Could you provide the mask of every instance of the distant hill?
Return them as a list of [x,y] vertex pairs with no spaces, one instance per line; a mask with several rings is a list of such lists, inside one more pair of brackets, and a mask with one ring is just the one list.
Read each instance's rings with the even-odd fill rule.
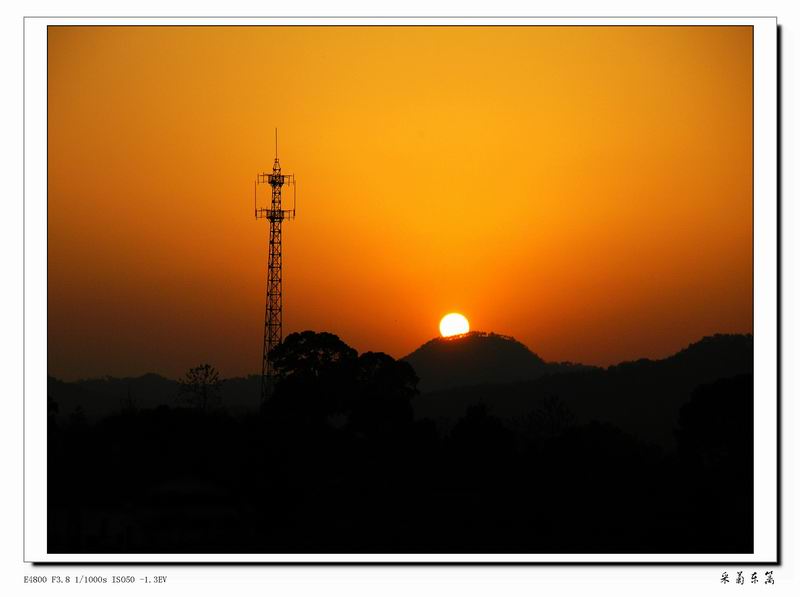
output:
[[[89,421],[119,413],[125,409],[132,407],[138,410],[155,408],[162,405],[178,406],[178,382],[154,373],[148,373],[141,376],[124,378],[106,377],[66,382],[53,377],[48,377],[48,396],[54,400],[58,409],[57,418],[69,417],[79,407]],[[259,403],[259,390],[260,376],[252,375],[245,377],[224,379],[220,389],[221,406],[232,413],[258,410]]]
[[426,343],[403,359],[411,364],[420,379],[419,388],[422,393],[455,387],[489,383],[500,383],[522,381],[535,379],[545,374],[580,369],[588,369],[588,367],[566,363],[547,363],[523,344],[509,336],[482,332],[471,332],[460,336],[449,338],[435,338]]
[[[645,440],[668,447],[674,443],[673,433],[680,407],[688,401],[692,391],[699,385],[743,374],[753,374],[753,340],[751,335],[715,335],[706,337],[671,356],[660,360],[643,359],[624,363],[604,369],[599,368],[554,372],[545,370],[537,379],[504,383],[482,383],[449,388],[422,394],[413,401],[417,418],[432,418],[447,427],[464,414],[470,405],[481,403],[486,405],[490,413],[504,419],[521,421],[526,415],[540,407],[545,399],[556,397],[573,413],[578,423],[591,421],[608,422]],[[475,378],[475,373],[471,373],[463,379]],[[451,368],[450,379],[456,378]]]
[[[421,379],[421,394],[412,401],[416,417],[434,419],[445,431],[465,414],[470,405],[484,403],[490,414],[500,417],[513,426],[525,425],[525,417],[542,406],[545,401],[555,398],[574,414],[577,423],[596,421],[611,423],[643,440],[669,447],[674,441],[673,433],[680,408],[698,385],[753,372],[753,340],[751,335],[716,335],[707,337],[662,360],[641,359],[605,368],[591,367],[569,363],[547,363],[521,343],[507,336],[474,332],[459,338],[431,340],[406,357]],[[57,420],[67,418],[79,408],[90,422],[132,407],[138,410],[177,405],[178,382],[150,372],[139,377],[123,378],[108,377],[68,382],[48,377],[48,395],[58,406]],[[233,414],[258,410],[260,376],[251,375],[247,377],[225,379],[221,387],[221,406]]]

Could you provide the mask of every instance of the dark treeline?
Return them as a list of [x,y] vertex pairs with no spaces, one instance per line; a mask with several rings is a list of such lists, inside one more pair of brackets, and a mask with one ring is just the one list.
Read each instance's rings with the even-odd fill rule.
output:
[[[674,417],[674,446],[669,448],[601,419],[582,416],[555,390],[570,382],[547,380],[548,394],[530,397],[530,410],[512,418],[496,414],[489,398],[469,404],[447,424],[414,415],[419,381],[412,366],[381,353],[358,353],[332,334],[307,332],[289,335],[271,356],[279,377],[272,400],[259,413],[243,414],[226,411],[214,370],[197,368],[182,382],[174,404],[138,409],[134,400],[121,403],[117,414],[90,421],[80,409],[60,413],[57,398],[51,402],[48,432],[48,551],[52,553],[174,553],[403,552],[746,553],[753,549],[753,390],[751,370],[699,384],[687,393]],[[600,383],[595,403],[602,404],[615,385]]]

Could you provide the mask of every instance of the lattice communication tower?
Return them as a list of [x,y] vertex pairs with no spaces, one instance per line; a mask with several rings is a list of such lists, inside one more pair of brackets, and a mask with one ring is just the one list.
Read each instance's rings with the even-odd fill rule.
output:
[[[269,234],[266,303],[263,348],[261,384],[260,389],[262,404],[269,399],[273,386],[273,369],[269,356],[271,352],[282,340],[282,225],[285,220],[293,220],[296,215],[296,180],[294,174],[282,174],[278,155],[277,128],[275,134],[275,156],[272,171],[258,174],[254,185],[254,204],[255,218],[268,220],[269,226]],[[258,187],[267,183],[271,188],[271,202],[268,207],[258,207]],[[282,189],[283,185],[290,185],[293,190],[292,210],[282,209]]]

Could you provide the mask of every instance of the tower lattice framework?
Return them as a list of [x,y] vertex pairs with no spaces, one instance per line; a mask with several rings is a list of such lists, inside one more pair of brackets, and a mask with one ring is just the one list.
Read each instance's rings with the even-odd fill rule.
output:
[[[262,403],[268,401],[274,381],[273,368],[269,356],[272,350],[282,342],[282,225],[284,221],[294,219],[296,212],[296,182],[293,174],[282,174],[277,149],[277,129],[276,132],[276,149],[272,172],[258,174],[255,185],[254,206],[256,219],[267,219],[269,226],[268,263],[261,382],[260,390]],[[269,207],[258,208],[258,184],[269,184],[271,188],[271,202]],[[293,205],[291,210],[282,209],[282,189],[283,185],[292,185],[294,192]]]

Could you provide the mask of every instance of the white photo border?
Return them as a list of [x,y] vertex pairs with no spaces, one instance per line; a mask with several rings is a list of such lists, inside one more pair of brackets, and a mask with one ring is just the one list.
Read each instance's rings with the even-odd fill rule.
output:
[[[741,18],[476,18],[467,17],[445,18],[377,17],[204,18],[26,17],[23,22],[24,34],[24,364],[24,561],[41,563],[94,562],[123,563],[306,563],[577,564],[731,564],[735,563],[780,564],[779,460],[778,291],[778,40],[776,17]],[[741,554],[255,554],[51,554],[47,553],[47,452],[46,448],[47,344],[47,27],[51,25],[273,25],[377,25],[527,25],[728,26],[753,26],[753,274],[754,402],[754,552]]]

